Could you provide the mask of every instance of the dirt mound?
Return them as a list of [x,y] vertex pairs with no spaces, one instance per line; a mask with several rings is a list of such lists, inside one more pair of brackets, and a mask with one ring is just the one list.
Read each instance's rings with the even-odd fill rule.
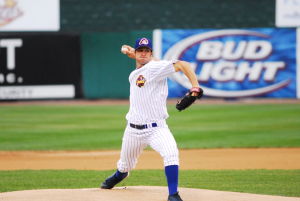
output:
[[[167,187],[141,186],[130,186],[128,187],[121,187],[110,190],[94,189],[96,188],[88,189],[67,189],[33,190],[0,193],[0,200],[7,201],[51,201],[55,200],[60,201],[126,201],[167,201]],[[300,198],[276,196],[262,195],[244,193],[228,192],[217,191],[186,188],[180,188],[180,193],[183,200],[192,201],[198,201],[202,200],[209,201],[231,201],[235,200],[240,201],[300,201]]]

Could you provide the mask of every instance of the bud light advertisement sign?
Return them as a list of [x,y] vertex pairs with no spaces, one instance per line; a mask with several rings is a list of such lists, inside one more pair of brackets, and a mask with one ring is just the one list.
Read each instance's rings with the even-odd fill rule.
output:
[[[208,29],[186,30],[154,30],[154,51],[157,51],[156,55],[162,59],[169,60],[176,59],[190,62],[193,69],[196,73],[200,85],[204,90],[204,95],[210,97],[235,98],[251,97],[286,98],[297,98],[297,88],[296,71],[297,67],[296,58],[296,29],[257,28],[253,29]],[[189,81],[183,73],[174,73],[169,81],[169,98],[182,97],[191,86]]]

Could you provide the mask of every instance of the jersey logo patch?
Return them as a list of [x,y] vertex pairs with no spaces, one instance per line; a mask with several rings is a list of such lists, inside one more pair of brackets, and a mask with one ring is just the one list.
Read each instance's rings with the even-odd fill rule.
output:
[[145,77],[143,75],[139,75],[136,81],[136,85],[139,87],[143,87],[146,81]]

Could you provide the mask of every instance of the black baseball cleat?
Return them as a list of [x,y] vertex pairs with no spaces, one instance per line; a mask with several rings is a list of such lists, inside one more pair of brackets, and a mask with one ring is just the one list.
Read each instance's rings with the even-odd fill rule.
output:
[[121,179],[116,177],[115,174],[114,174],[106,179],[101,185],[100,187],[103,189],[112,189],[115,185],[119,183],[128,176],[128,173],[124,174],[124,177],[122,178]]
[[168,201],[183,201],[179,195],[178,192],[176,194],[170,195],[168,197]]

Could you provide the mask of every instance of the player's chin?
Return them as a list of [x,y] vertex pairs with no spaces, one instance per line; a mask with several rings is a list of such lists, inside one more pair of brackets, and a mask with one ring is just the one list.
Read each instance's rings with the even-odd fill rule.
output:
[[147,64],[150,60],[151,59],[141,59],[140,58],[139,63],[143,65]]

